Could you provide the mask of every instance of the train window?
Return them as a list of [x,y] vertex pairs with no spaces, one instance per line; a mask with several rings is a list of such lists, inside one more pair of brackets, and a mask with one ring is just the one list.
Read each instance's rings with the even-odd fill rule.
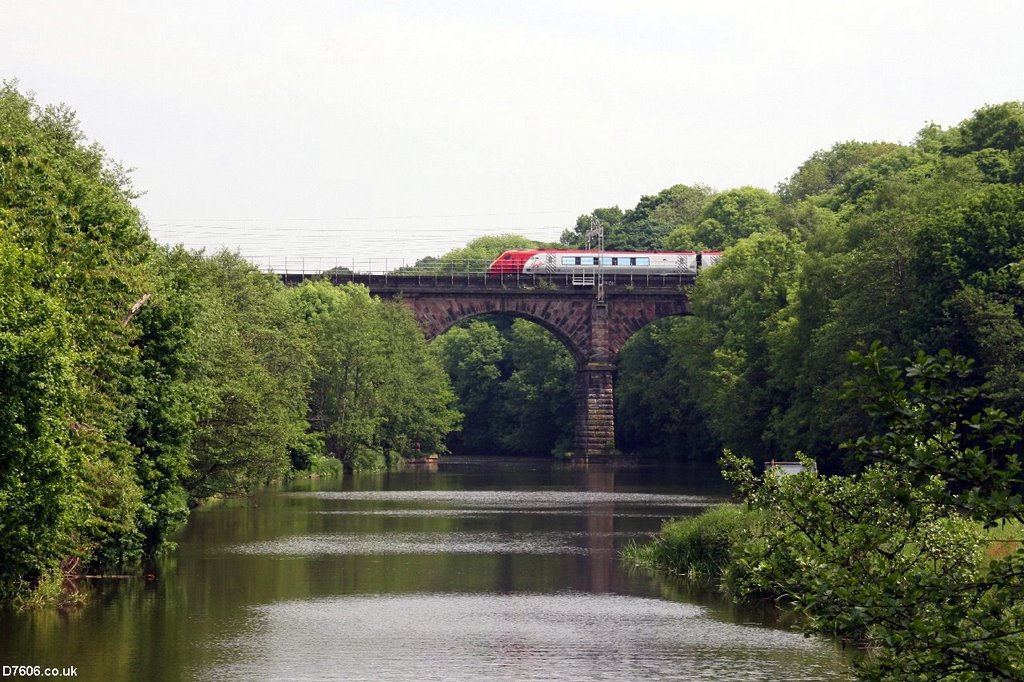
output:
[[599,263],[599,261],[598,257],[594,257],[591,259],[592,263],[590,264],[594,265],[598,265]]
[[650,257],[639,257],[635,259],[638,266],[650,266]]

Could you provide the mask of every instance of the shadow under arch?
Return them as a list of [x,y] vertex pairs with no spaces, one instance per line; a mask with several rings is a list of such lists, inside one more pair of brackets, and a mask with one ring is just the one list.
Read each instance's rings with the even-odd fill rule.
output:
[[430,341],[449,374],[464,417],[464,429],[451,435],[449,446],[458,453],[515,456],[535,456],[570,451],[573,446],[576,406],[575,393],[576,359],[566,341],[546,324],[527,315],[503,313],[484,313],[464,317]]

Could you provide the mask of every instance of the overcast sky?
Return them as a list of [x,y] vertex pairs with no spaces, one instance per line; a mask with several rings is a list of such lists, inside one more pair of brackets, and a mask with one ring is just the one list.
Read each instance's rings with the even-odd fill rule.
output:
[[774,188],[814,152],[845,140],[910,142],[924,124],[955,125],[985,104],[1024,99],[1024,1],[862,0],[855,2],[731,2],[564,0],[484,2],[461,1],[229,1],[117,2],[110,0],[6,0],[0,13],[0,69],[42,104],[64,102],[76,111],[86,134],[133,171],[141,208],[157,239],[200,247],[228,246],[252,257],[409,260],[442,253],[478,235],[512,231],[552,241],[580,215],[600,206],[634,207],[639,198],[678,183]]

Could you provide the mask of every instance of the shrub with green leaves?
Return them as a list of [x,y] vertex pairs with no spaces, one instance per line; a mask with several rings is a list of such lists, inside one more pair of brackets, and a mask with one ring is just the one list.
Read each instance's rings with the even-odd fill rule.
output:
[[738,486],[750,506],[773,517],[755,542],[746,543],[738,557],[741,594],[765,594],[786,598],[806,616],[812,628],[867,644],[875,654],[860,672],[866,679],[939,679],[966,680],[1022,679],[1024,667],[1024,552],[1018,551],[989,560],[985,558],[983,528],[1024,515],[1020,502],[1022,483],[1020,421],[991,406],[983,389],[970,385],[970,362],[953,354],[921,355],[901,365],[892,362],[879,345],[851,356],[862,372],[853,392],[881,426],[877,434],[862,437],[849,446],[866,466],[860,473],[846,476],[820,476],[812,471],[788,477],[754,475],[754,462],[727,454],[722,469]]
[[695,516],[666,521],[654,541],[646,544],[630,544],[623,552],[624,558],[636,564],[682,574],[694,579],[723,580],[729,573],[734,562],[736,552],[746,539],[756,535],[762,515],[736,505],[722,505],[709,508]]

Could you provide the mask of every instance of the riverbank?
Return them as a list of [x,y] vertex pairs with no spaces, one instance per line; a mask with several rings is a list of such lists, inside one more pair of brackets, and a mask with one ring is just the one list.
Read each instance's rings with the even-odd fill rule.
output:
[[[853,614],[864,611],[854,594],[842,595],[843,586],[827,578],[846,569],[812,565],[790,554],[788,564],[772,553],[772,530],[780,525],[770,511],[732,504],[710,507],[697,515],[664,522],[659,533],[649,542],[631,542],[622,549],[622,561],[644,568],[676,575],[697,583],[711,586],[740,603],[771,601],[798,615],[804,629],[836,638],[873,654],[857,664],[857,672],[869,679],[898,679],[874,668],[891,653],[891,641],[882,636],[886,631],[865,625],[856,637],[849,637],[849,630],[834,629],[822,614],[821,604],[805,590],[794,595],[786,586],[815,584],[836,593],[823,596]],[[905,576],[893,575],[880,591],[894,604],[901,599],[906,580],[940,589],[953,589],[962,574],[995,583],[1006,576],[1001,575],[1003,562],[1021,558],[1024,525],[1012,519],[990,529],[953,515],[934,519],[933,546],[926,547],[921,544],[892,542],[895,554],[904,554],[904,567],[914,566]],[[955,619],[941,620],[932,613],[923,617],[910,611],[903,616],[930,623],[929,638],[961,637],[964,624]],[[1013,650],[1021,644],[1021,636],[1011,633],[1007,637],[1007,670],[1013,670]],[[784,563],[781,580],[764,580],[768,571],[778,574]],[[927,553],[942,558],[921,562],[915,561]],[[852,565],[865,559],[850,554],[847,561]],[[936,660],[936,670],[942,669],[942,660]],[[997,610],[1002,607],[993,600],[992,608]]]

